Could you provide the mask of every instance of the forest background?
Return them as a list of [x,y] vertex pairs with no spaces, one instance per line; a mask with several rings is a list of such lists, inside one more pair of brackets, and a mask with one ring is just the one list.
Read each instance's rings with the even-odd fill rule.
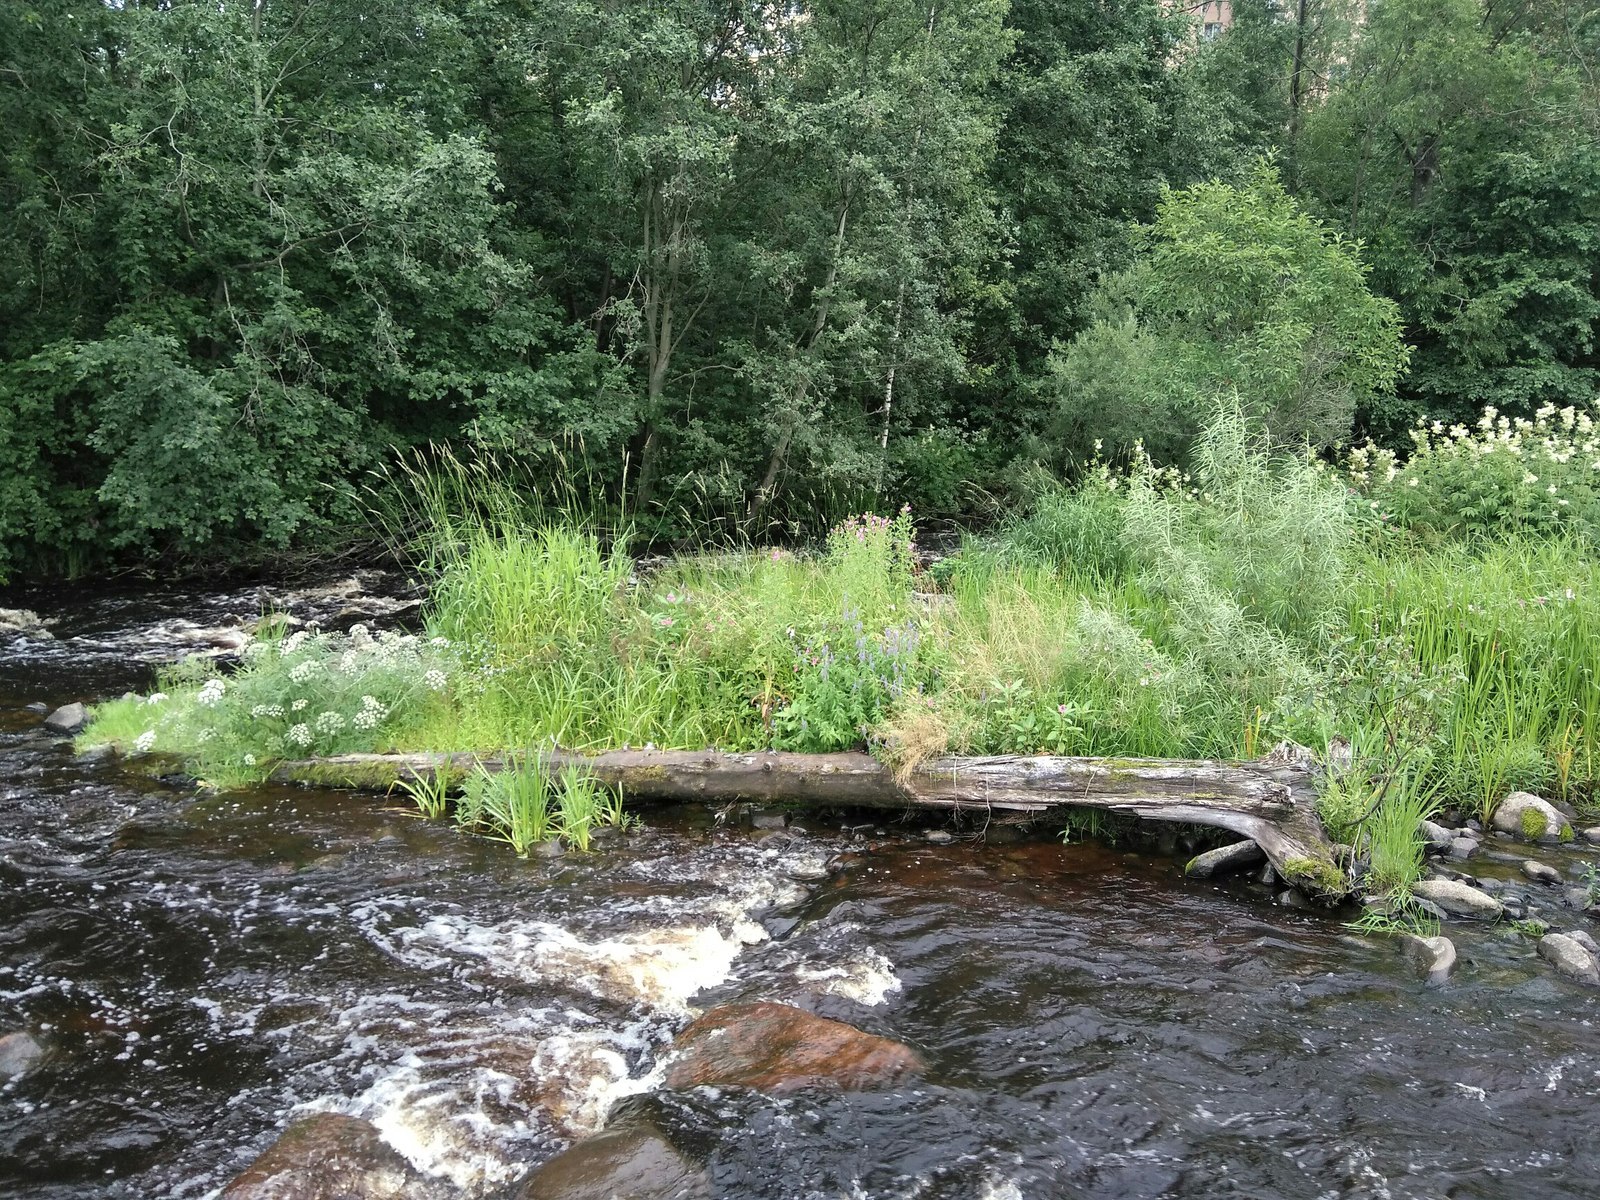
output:
[[237,562],[330,541],[360,527],[372,477],[398,456],[494,457],[628,515],[652,537],[806,536],[863,507],[970,516],[1012,500],[1041,470],[1061,479],[1143,444],[1158,462],[1179,462],[1219,401],[1234,402],[1283,445],[1400,447],[1419,418],[1447,426],[1593,404],[1600,381],[1600,11],[1588,0],[1238,0],[1226,31],[1153,0],[258,0],[252,3],[13,0],[0,18],[0,581],[146,561]]

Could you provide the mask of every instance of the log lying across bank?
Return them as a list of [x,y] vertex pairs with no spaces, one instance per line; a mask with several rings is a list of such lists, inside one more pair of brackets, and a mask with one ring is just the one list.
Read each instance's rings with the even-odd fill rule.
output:
[[[917,807],[969,811],[1044,813],[1060,807],[1092,808],[1149,819],[1223,828],[1256,841],[1281,876],[1311,894],[1333,898],[1347,889],[1313,805],[1319,769],[1305,750],[1285,744],[1263,759],[1245,762],[1051,757],[949,757],[926,761],[901,778],[867,754],[730,753],[707,751],[620,750],[589,754],[546,751],[546,762],[556,769],[575,763],[628,796],[669,801],[747,801],[889,808]],[[425,754],[360,754],[282,763],[273,774],[276,780],[379,791],[447,768],[458,776],[476,767],[501,770],[505,759],[496,756]]]

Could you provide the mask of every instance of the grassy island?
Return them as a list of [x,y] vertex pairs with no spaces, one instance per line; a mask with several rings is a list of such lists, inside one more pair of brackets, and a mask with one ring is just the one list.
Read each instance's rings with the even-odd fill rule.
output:
[[[1419,821],[1444,806],[1486,819],[1507,792],[1524,788],[1587,804],[1596,778],[1600,706],[1600,574],[1588,525],[1552,503],[1483,537],[1462,512],[1463,478],[1504,507],[1533,492],[1534,460],[1566,459],[1586,487],[1595,453],[1593,420],[1571,412],[1429,438],[1404,466],[1358,450],[1341,470],[1307,455],[1269,454],[1237,412],[1222,411],[1199,440],[1189,474],[1157,467],[1139,453],[1124,470],[1099,464],[1076,489],[1045,488],[1026,511],[929,566],[919,559],[910,511],[844,520],[814,552],[759,546],[679,555],[645,569],[593,526],[527,516],[511,487],[428,488],[426,535],[413,549],[431,584],[421,632],[294,629],[269,619],[235,671],[197,660],[171,667],[154,695],[102,705],[87,740],[182,756],[201,779],[230,786],[264,778],[278,761],[361,751],[522,752],[536,771],[540,749],[771,749],[821,753],[863,748],[900,772],[942,754],[1252,759],[1283,739],[1351,763],[1323,788],[1320,811],[1331,836],[1361,848],[1369,886],[1403,890],[1420,869]],[[444,812],[444,787],[463,786],[469,825],[494,827],[521,849],[560,827],[540,779],[536,811],[469,777],[418,796],[419,805]],[[622,817],[578,777],[561,777],[550,802]]]

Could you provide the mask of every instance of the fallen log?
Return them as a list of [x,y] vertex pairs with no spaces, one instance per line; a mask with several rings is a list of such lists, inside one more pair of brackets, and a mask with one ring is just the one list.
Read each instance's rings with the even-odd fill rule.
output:
[[[1313,807],[1318,768],[1306,750],[1286,743],[1263,759],[1241,762],[1029,756],[951,757],[929,760],[898,776],[889,767],[866,754],[729,753],[713,751],[613,750],[588,755],[549,749],[542,755],[553,770],[575,764],[626,795],[669,801],[747,801],[883,808],[918,808],[1036,813],[1067,807],[1093,808],[1151,820],[1183,822],[1226,829],[1256,842],[1282,878],[1314,896],[1334,900],[1350,890]],[[491,771],[504,768],[505,757],[469,754],[356,754],[280,763],[273,780],[379,791],[447,769],[458,776],[479,766]]]

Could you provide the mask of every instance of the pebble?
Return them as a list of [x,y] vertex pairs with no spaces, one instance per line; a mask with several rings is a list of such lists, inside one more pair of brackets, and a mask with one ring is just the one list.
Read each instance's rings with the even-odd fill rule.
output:
[[1462,837],[1452,840],[1449,849],[1449,854],[1452,859],[1463,861],[1471,858],[1480,848],[1480,842],[1470,838]]
[[944,829],[933,829],[926,832],[925,836],[927,841],[936,845],[945,845],[954,842],[954,835]]

